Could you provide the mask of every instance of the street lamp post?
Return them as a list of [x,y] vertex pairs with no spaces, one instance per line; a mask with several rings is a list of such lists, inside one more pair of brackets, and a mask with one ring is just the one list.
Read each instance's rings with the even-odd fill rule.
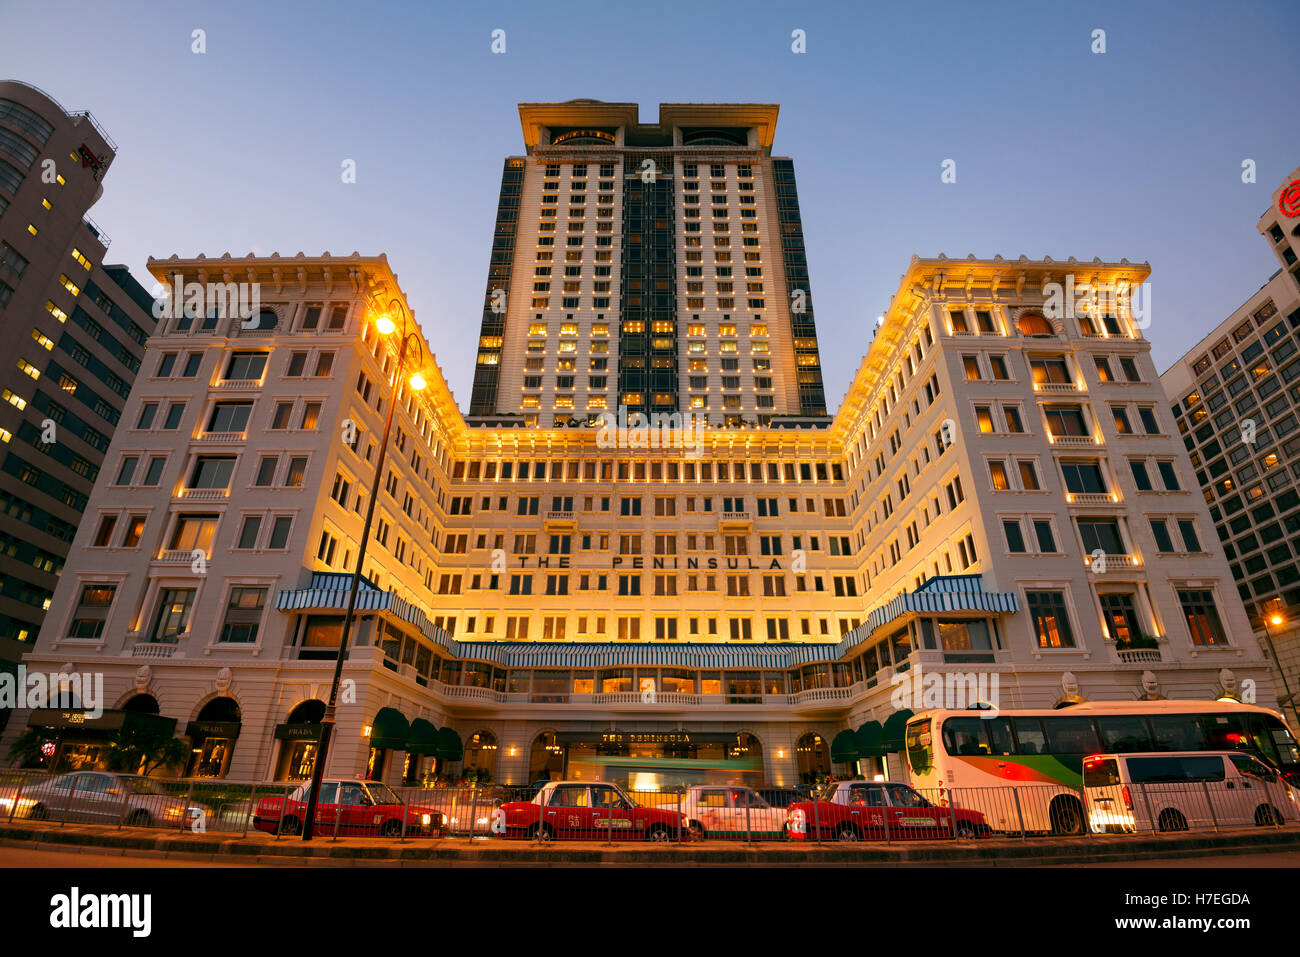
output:
[[[401,339],[391,395],[356,562],[328,701],[321,724],[321,735],[313,770],[302,834],[303,841],[312,840],[315,815],[330,744],[335,725],[335,713],[344,662],[347,658],[350,636],[375,506],[379,493],[394,412],[398,401],[398,391],[408,354],[408,346],[414,343],[414,354],[419,358],[424,354],[416,331],[408,330],[407,310],[399,299],[394,298],[389,305],[389,313],[376,319],[376,327],[380,334],[389,336],[399,329],[390,315],[395,312],[401,316]],[[425,379],[417,372],[411,376],[410,385],[413,390],[423,390]]]
[[1281,614],[1274,611],[1262,617],[1266,641],[1271,655],[1277,667],[1279,676],[1282,683],[1285,696],[1296,719],[1296,731],[1300,734],[1300,709],[1291,690],[1281,662],[1272,639],[1269,627],[1270,623],[1276,626],[1283,624],[1284,620]]

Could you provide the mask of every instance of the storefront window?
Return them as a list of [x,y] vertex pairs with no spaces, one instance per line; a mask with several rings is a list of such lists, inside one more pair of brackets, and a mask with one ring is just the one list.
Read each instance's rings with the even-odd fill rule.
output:
[[562,703],[567,701],[570,678],[568,671],[548,670],[535,671],[533,676],[531,701],[538,703]]
[[530,690],[532,671],[528,669],[512,669],[509,673],[507,681],[507,693],[514,694],[528,694]]
[[633,669],[609,669],[598,672],[600,693],[617,693],[632,692],[633,688]]
[[587,671],[574,672],[573,685],[573,694],[590,694],[594,693],[594,676],[593,672]]
[[666,693],[694,694],[696,686],[696,673],[688,670],[662,669],[661,677],[662,690]]
[[722,695],[722,686],[721,673],[707,671],[701,673],[701,686],[700,693],[704,695]]
[[761,704],[762,686],[760,672],[726,672],[728,703],[737,704]]

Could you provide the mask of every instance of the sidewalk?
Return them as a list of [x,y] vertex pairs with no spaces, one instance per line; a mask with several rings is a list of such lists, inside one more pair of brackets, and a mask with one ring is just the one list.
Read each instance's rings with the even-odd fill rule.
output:
[[486,838],[460,838],[396,840],[320,838],[311,842],[251,833],[245,837],[22,822],[0,826],[0,846],[70,850],[84,848],[103,853],[260,865],[295,866],[383,865],[388,866],[555,866],[560,865],[663,866],[853,866],[858,865],[1029,866],[1045,864],[1078,864],[1300,849],[1300,828],[1250,828],[1230,831],[1144,837],[1122,836],[984,840],[961,842],[878,843],[805,845],[776,841],[747,845],[742,842],[710,842],[683,845],[669,844],[571,842],[555,845]]

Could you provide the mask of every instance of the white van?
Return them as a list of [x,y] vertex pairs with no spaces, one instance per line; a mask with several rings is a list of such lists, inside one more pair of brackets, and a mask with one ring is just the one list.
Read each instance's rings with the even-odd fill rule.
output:
[[1294,791],[1270,768],[1248,754],[1237,752],[1153,752],[1090,755],[1084,759],[1082,773],[1089,824],[1094,833],[1132,833],[1146,831],[1176,831],[1197,828],[1280,825],[1300,819]]

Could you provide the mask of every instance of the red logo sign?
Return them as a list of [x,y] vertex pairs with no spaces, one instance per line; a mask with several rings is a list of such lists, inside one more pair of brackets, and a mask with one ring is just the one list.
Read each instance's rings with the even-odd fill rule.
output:
[[1300,180],[1295,180],[1288,184],[1283,190],[1279,198],[1278,205],[1279,210],[1284,216],[1291,217],[1300,216]]

